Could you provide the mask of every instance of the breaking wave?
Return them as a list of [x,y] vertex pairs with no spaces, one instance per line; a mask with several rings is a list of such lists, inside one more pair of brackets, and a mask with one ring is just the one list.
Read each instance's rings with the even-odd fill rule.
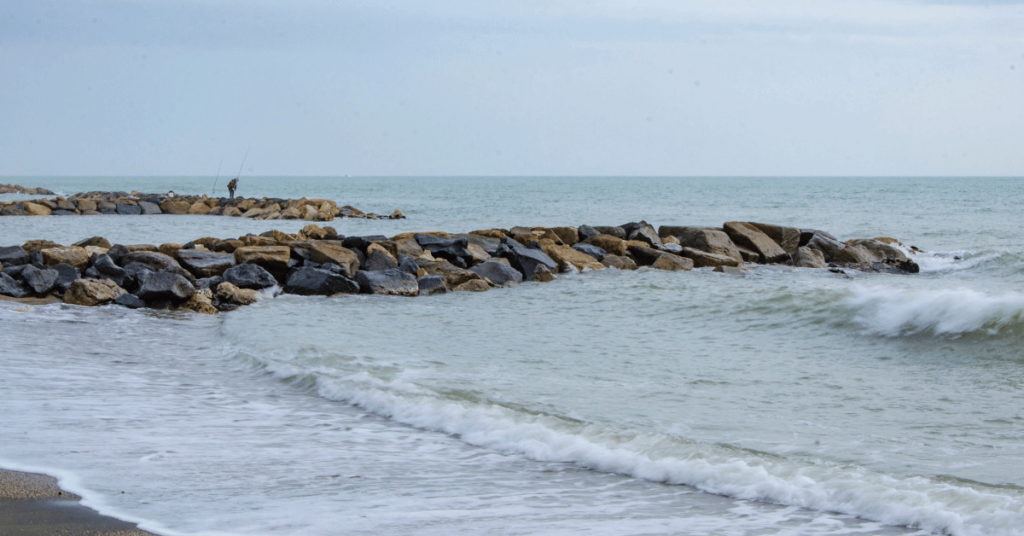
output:
[[1004,330],[1024,326],[1024,294],[1013,292],[997,295],[992,295],[968,289],[931,290],[917,291],[886,288],[860,288],[844,301],[845,306],[855,311],[854,321],[873,333],[891,337],[929,332],[938,335],[961,335],[978,332],[994,335]]

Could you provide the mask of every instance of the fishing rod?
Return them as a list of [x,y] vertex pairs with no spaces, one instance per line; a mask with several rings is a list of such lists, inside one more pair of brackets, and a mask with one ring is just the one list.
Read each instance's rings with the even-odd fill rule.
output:
[[250,148],[251,148],[251,143],[250,145],[247,149],[238,173],[234,179],[238,179],[242,170]]
[[221,169],[223,162],[223,155],[222,158],[218,167],[217,175],[214,182],[213,187],[211,194],[215,194],[217,181],[219,180],[219,173]]

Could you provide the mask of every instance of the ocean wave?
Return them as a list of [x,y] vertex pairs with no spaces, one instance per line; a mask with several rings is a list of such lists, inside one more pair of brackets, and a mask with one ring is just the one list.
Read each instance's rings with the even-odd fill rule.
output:
[[1024,327],[1024,294],[1011,292],[1000,295],[991,295],[968,289],[949,289],[916,291],[885,288],[860,288],[844,301],[844,306],[856,312],[852,320],[872,333],[892,337],[929,332],[938,335],[962,335],[978,332],[994,335],[1014,326]]
[[[694,442],[672,434],[601,426],[550,414],[525,410],[479,398],[453,397],[396,379],[383,380],[365,371],[333,374],[322,369],[304,376],[313,382],[302,382],[324,398],[350,404],[376,414],[418,428],[453,435],[467,443],[539,461],[571,463],[592,470],[621,474],[654,482],[688,486],[718,495],[846,514],[891,525],[911,527],[957,536],[1024,535],[1024,496],[1019,491],[918,477],[902,477],[877,473],[855,466],[794,461],[783,457],[723,445]],[[296,381],[296,367],[274,359],[264,360],[250,354],[264,369],[286,381]]]

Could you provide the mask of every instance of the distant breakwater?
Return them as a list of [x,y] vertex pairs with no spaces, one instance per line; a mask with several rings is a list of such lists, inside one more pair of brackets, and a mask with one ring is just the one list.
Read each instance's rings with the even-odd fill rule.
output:
[[[56,216],[97,215],[157,215],[162,214],[223,216],[249,218],[261,220],[289,219],[311,221],[332,221],[336,218],[367,219],[401,219],[405,217],[400,210],[395,210],[388,216],[367,213],[351,206],[338,207],[336,202],[331,200],[302,198],[297,200],[265,197],[261,199],[238,197],[232,199],[193,195],[161,194],[147,194],[134,192],[93,192],[79,193],[69,197],[0,202],[0,216]],[[47,190],[45,194],[54,194]]]
[[644,221],[615,226],[520,227],[481,230],[463,234],[440,232],[404,233],[393,236],[340,236],[334,228],[310,223],[295,235],[275,230],[234,239],[202,238],[185,243],[114,245],[98,236],[67,246],[44,240],[33,240],[21,245],[0,247],[0,294],[16,299],[45,300],[85,306],[117,304],[133,308],[183,309],[212,314],[251,304],[279,293],[330,296],[359,293],[406,296],[421,296],[457,291],[486,291],[531,281],[544,282],[555,280],[558,274],[608,269],[686,271],[702,268],[741,275],[749,265],[774,264],[844,272],[848,270],[902,274],[919,273],[919,266],[910,258],[919,251],[888,237],[839,241],[828,232],[749,222],[727,222],[721,228],[673,226],[654,227]]
[[30,188],[17,185],[13,185],[0,184],[0,194],[13,194],[36,195],[56,195],[53,191],[43,188]]

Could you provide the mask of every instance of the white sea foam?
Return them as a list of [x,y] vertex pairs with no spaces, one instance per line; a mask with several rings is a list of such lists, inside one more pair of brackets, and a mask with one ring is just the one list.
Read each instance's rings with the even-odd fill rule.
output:
[[997,295],[991,295],[968,289],[949,289],[916,291],[885,288],[859,288],[845,301],[845,305],[856,312],[854,320],[871,332],[890,337],[927,332],[949,335],[961,335],[983,330],[993,335],[1007,326],[1024,323],[1024,295],[1014,292]]
[[[364,372],[341,377],[316,373],[315,388],[321,397],[350,403],[379,415],[423,429],[454,435],[467,443],[546,462],[566,462],[594,470],[622,474],[651,481],[691,486],[714,494],[847,514],[892,525],[913,527],[959,536],[1024,534],[1024,498],[1017,491],[944,483],[921,477],[899,477],[876,473],[857,467],[823,463],[806,463],[730,447],[697,443],[667,434],[618,429],[576,422],[556,416],[519,411],[497,404],[453,399],[395,380],[384,382]],[[278,372],[293,378],[295,369],[288,367]],[[274,373],[277,366],[271,363],[268,368]]]

